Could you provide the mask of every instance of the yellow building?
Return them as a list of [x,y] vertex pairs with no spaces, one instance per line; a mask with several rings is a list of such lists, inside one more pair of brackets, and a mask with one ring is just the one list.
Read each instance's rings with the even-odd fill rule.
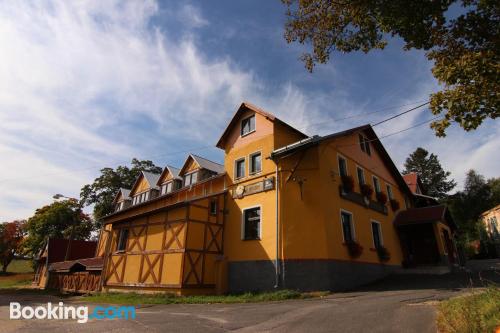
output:
[[481,218],[489,237],[494,240],[500,241],[500,205],[497,206],[481,214]]
[[232,292],[286,288],[305,290],[340,290],[354,287],[380,278],[403,266],[454,264],[456,258],[453,242],[454,225],[445,207],[431,203],[427,208],[415,204],[416,193],[412,193],[371,127],[367,125],[324,136],[308,136],[254,105],[242,103],[216,145],[224,151],[224,166],[190,154],[181,168],[166,167],[160,176],[143,172],[130,190],[121,189],[114,200],[115,212],[104,218],[97,254],[103,258],[101,285],[103,291],[175,292],[179,294]]

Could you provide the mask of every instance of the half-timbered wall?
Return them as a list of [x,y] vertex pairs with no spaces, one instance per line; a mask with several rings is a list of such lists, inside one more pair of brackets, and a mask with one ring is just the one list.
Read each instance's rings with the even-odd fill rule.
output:
[[[116,223],[112,225],[105,264],[105,276],[104,285],[108,290],[117,287],[166,288],[178,289],[185,288],[215,288],[215,262],[222,251],[224,194],[218,194],[193,201],[187,202],[182,206]],[[125,251],[116,251],[120,230],[129,229],[128,238]],[[210,203],[213,199],[217,202],[217,210],[215,214],[210,213]]]

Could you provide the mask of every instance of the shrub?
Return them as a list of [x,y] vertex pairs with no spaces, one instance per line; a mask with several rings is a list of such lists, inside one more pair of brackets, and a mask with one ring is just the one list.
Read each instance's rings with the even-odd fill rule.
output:
[[380,260],[384,262],[390,260],[390,254],[388,250],[384,246],[380,246],[376,248],[377,252],[377,253]]
[[351,241],[346,242],[346,244],[348,251],[349,255],[353,258],[356,258],[360,256],[363,250],[363,248],[360,244],[353,240]]
[[387,200],[387,195],[385,193],[381,192],[377,192],[376,194],[376,198],[378,202],[384,205],[386,204]]
[[370,198],[373,193],[373,188],[368,184],[361,184],[360,187],[361,192],[365,197]]
[[391,207],[394,212],[398,210],[399,210],[400,206],[399,202],[397,200],[393,199],[391,199],[390,202]]
[[348,175],[345,175],[341,177],[343,189],[346,192],[350,192],[353,190],[354,186],[354,181],[353,177]]

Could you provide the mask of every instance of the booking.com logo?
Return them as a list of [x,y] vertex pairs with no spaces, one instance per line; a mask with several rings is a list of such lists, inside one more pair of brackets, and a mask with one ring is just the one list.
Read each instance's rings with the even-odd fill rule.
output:
[[63,302],[59,302],[55,307],[50,301],[46,306],[38,306],[34,307],[28,306],[21,306],[21,304],[17,302],[10,302],[10,319],[46,319],[59,320],[76,319],[78,323],[85,323],[90,319],[95,319],[99,320],[106,319],[135,319],[136,316],[135,307],[131,306],[122,306],[118,307],[112,306],[105,307],[101,306],[96,306],[91,314],[89,314],[88,306],[65,306]]

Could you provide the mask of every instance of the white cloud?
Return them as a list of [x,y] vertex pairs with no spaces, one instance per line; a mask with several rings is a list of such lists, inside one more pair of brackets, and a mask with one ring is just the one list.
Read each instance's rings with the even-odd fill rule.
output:
[[[198,8],[190,4],[180,5],[176,11],[161,11],[155,1],[112,1],[67,1],[37,2],[5,1],[0,8],[0,43],[5,46],[0,54],[0,151],[2,158],[0,165],[0,221],[31,216],[35,208],[48,202],[54,193],[77,196],[81,186],[95,178],[100,167],[124,163],[133,156],[144,157],[179,149],[177,139],[183,137],[199,143],[214,142],[241,101],[248,100],[265,108],[309,134],[325,134],[378,118],[383,114],[341,121],[325,118],[325,111],[334,111],[335,119],[349,114],[370,111],[368,104],[351,99],[349,92],[349,80],[344,77],[336,90],[325,93],[306,93],[292,82],[272,88],[251,71],[240,69],[236,61],[229,57],[212,59],[197,46],[195,39],[196,29],[211,25]],[[446,144],[427,139],[428,131],[412,132],[386,140],[391,154],[399,164],[417,143],[428,144],[438,153],[447,167],[458,173],[470,166],[452,164],[455,154],[439,152]],[[423,85],[410,98],[397,100],[391,93],[379,100],[381,105],[397,105],[421,99],[435,84],[431,82]],[[483,141],[474,156],[485,164],[499,140],[490,142]],[[410,125],[416,121],[418,114],[410,114],[397,122],[378,128],[379,133]],[[152,23],[160,15],[162,21],[170,21],[183,25],[181,29],[169,32]],[[485,167],[485,173],[498,171],[498,157],[495,167]],[[461,151],[469,154],[472,144]]]

